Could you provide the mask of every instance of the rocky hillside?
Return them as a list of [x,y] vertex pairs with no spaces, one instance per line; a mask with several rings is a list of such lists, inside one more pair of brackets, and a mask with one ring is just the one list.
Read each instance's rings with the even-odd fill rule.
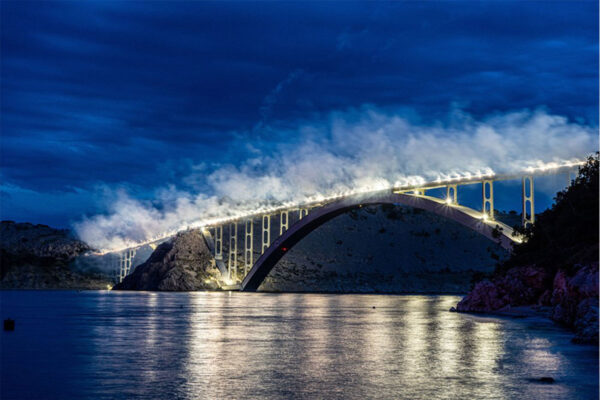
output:
[[497,262],[505,258],[507,253],[496,244],[455,222],[425,211],[403,206],[384,205],[360,208],[341,215],[313,231],[286,254],[273,269],[259,290],[276,291],[331,291],[364,292],[430,292],[465,293],[471,286],[472,280],[479,275],[492,272]]
[[0,226],[0,289],[42,289],[65,288],[90,289],[105,289],[112,284],[109,277],[99,272],[76,270],[72,265],[76,258],[90,249],[86,244],[72,237],[68,231],[51,228],[45,225],[35,225],[28,223],[17,223],[10,221],[1,221]]
[[506,310],[516,306],[531,305],[548,308],[548,315],[554,320],[575,330],[577,335],[575,341],[598,344],[599,287],[598,282],[599,205],[598,156],[589,159],[587,165],[581,169],[577,178],[568,189],[557,194],[553,207],[540,215],[535,225],[524,232],[528,237],[527,242],[516,247],[513,255],[498,267],[492,279],[479,282],[469,294],[456,307],[457,311],[468,312],[490,312]]
[[115,290],[148,290],[171,291],[192,291],[218,288],[217,279],[220,275],[219,271],[214,267],[213,257],[206,245],[200,230],[191,230],[177,234],[173,239],[159,245],[147,261],[140,265],[119,284],[114,287]]

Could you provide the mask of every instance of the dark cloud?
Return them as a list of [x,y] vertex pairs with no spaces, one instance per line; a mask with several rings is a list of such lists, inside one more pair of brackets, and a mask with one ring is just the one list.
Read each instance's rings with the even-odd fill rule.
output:
[[[2,149],[2,182],[33,191],[58,193],[76,188],[90,189],[100,183],[114,184],[129,182],[149,189],[182,177],[157,166],[174,165],[182,158],[211,165],[243,159],[247,151],[239,139],[276,141],[282,138],[268,129],[271,122],[289,123],[333,110],[372,104],[382,107],[409,107],[424,118],[438,118],[456,103],[475,116],[515,109],[545,107],[551,112],[597,126],[598,112],[598,2],[395,2],[389,3],[317,2],[250,3],[192,2],[3,2],[1,6],[2,55],[1,59]],[[20,217],[16,211],[3,206],[6,217]]]

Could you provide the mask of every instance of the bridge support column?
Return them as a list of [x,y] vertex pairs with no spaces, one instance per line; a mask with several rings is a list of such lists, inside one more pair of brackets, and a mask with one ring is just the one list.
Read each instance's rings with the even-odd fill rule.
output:
[[263,215],[262,220],[262,237],[261,254],[263,254],[270,244],[270,215],[266,214],[268,215]]
[[237,223],[230,223],[230,233],[229,249],[228,272],[228,277],[230,280],[237,281]]
[[494,205],[493,184],[493,180],[483,180],[482,183],[482,194],[483,202],[482,213],[486,219],[494,220]]
[[281,235],[288,229],[289,225],[289,212],[287,211],[281,211],[280,214],[280,235]]
[[119,254],[118,264],[117,279],[118,283],[122,282],[123,279],[125,275],[124,272],[124,266],[125,260],[124,253],[122,252],[120,253]]
[[253,263],[253,219],[251,218],[245,221],[245,240],[244,263],[244,277],[252,267]]
[[136,253],[136,249],[129,249],[119,254],[119,267],[117,277],[119,283],[131,272],[132,264]]
[[215,245],[214,244],[215,259],[218,260],[222,260],[222,253],[223,231],[223,227],[221,226],[216,226],[215,229],[215,237],[214,241]]
[[454,185],[448,185],[447,187],[446,200],[447,204],[458,204],[457,199],[457,186],[456,184]]
[[133,259],[135,256],[136,251],[135,249],[131,249],[127,251],[126,266],[126,270],[125,272],[127,276],[131,271],[133,260]]
[[522,179],[522,220],[523,228],[530,224],[534,224],[535,219],[534,204],[534,189],[533,176],[524,176]]
[[308,215],[308,209],[304,208],[300,208],[299,211],[299,220]]

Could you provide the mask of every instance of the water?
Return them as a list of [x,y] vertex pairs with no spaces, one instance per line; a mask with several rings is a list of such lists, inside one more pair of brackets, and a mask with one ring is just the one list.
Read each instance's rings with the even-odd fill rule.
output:
[[[359,399],[592,399],[598,397],[598,347],[570,344],[571,334],[542,319],[513,319],[476,317],[446,311],[460,299],[455,296],[424,296],[218,293],[142,293],[45,291],[16,292],[0,292],[2,318],[11,317],[16,320],[16,331],[1,333],[1,399],[246,399],[250,398]],[[547,385],[534,380],[544,376],[554,377],[556,383]]]

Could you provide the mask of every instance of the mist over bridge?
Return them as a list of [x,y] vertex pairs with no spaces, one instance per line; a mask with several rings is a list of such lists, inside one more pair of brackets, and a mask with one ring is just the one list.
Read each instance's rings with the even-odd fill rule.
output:
[[[459,223],[495,242],[510,251],[513,244],[523,240],[511,227],[495,219],[494,211],[494,182],[519,179],[521,183],[522,224],[526,226],[535,222],[534,198],[534,176],[541,175],[571,173],[579,163],[574,163],[509,175],[481,175],[422,183],[380,190],[350,193],[322,199],[307,203],[262,210],[253,213],[220,220],[200,226],[205,241],[213,256],[215,265],[221,273],[220,286],[225,289],[256,290],[277,262],[299,241],[322,224],[347,211],[367,205],[384,204],[404,205],[428,211]],[[460,187],[467,185],[481,185],[481,209],[477,210],[460,204],[458,193]],[[136,247],[120,252],[118,280],[122,280],[131,270]]]

